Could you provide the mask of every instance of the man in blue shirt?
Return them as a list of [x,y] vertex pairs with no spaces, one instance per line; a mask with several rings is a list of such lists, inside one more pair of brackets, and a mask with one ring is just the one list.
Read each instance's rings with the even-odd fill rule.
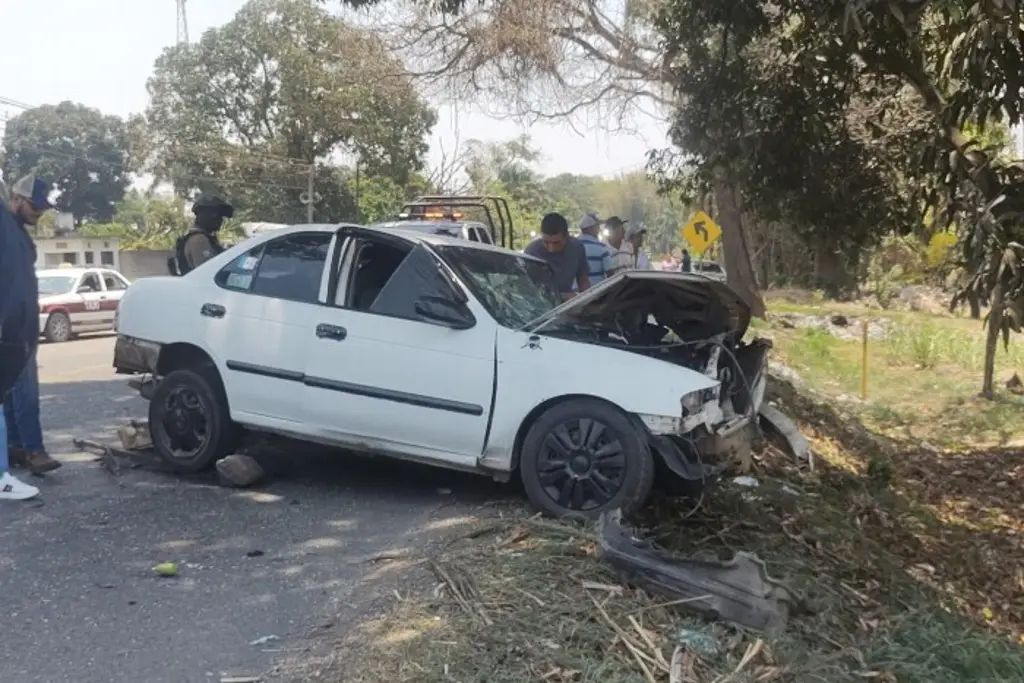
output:
[[590,285],[594,286],[614,273],[614,263],[611,252],[607,245],[600,241],[598,234],[602,221],[595,213],[591,212],[584,215],[579,224],[580,234],[579,240],[583,244],[587,259]]
[[[49,188],[43,180],[32,176],[21,179],[12,186],[9,199],[0,197],[0,295],[0,403],[7,401],[11,391],[22,378],[29,363],[33,363],[39,335],[38,285],[34,268],[36,255],[35,245],[26,227],[34,225],[45,211],[52,208],[48,200]],[[25,500],[38,496],[39,490],[22,482],[10,474],[6,421],[0,433],[0,500]]]

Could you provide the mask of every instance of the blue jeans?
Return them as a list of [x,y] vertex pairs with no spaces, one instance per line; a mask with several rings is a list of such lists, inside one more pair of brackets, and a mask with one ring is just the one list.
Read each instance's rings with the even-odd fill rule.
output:
[[[9,458],[7,436],[6,420],[0,420],[0,475],[6,473],[9,468]],[[3,409],[6,410],[5,406]]]
[[11,391],[5,399],[3,405],[6,428],[5,449],[8,444],[29,451],[43,451],[43,437],[40,419],[40,403],[37,358],[34,350]]

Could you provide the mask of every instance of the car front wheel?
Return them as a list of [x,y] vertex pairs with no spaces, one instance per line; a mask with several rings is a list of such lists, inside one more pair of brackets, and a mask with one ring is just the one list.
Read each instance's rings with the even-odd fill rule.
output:
[[204,470],[216,460],[231,453],[235,443],[237,428],[230,418],[227,401],[218,379],[208,373],[190,369],[180,369],[170,373],[160,380],[153,392],[149,408],[149,426],[155,449],[164,460],[178,472],[192,473]]
[[60,343],[69,341],[72,337],[72,327],[70,319],[67,314],[59,311],[50,314],[46,322],[44,330],[44,336],[47,341],[51,343]]
[[520,457],[520,475],[530,501],[542,511],[555,517],[578,516],[595,519],[603,512],[619,508],[627,515],[643,505],[652,489],[654,476],[654,460],[646,440],[626,414],[609,404],[594,399],[572,399],[554,406],[541,415],[531,427],[524,440]]

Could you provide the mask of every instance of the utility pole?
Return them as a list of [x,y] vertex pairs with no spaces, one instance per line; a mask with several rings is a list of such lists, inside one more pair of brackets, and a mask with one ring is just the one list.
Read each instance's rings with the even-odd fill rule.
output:
[[177,45],[189,44],[188,26],[186,8],[186,0],[176,0],[177,16]]
[[315,185],[315,177],[316,167],[315,162],[310,164],[308,178],[307,195],[307,199],[306,203],[307,207],[307,223],[312,224],[314,219]]
[[355,221],[356,225],[361,223],[360,206],[360,167],[358,155],[355,165],[355,187],[354,191],[355,207],[355,212],[356,214]]

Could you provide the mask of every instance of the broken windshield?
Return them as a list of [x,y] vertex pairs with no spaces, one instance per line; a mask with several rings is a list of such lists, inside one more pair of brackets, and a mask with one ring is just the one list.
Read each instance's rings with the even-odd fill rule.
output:
[[442,246],[436,248],[499,324],[509,328],[518,329],[559,305],[561,300],[550,269],[545,263],[513,252],[450,246]]

